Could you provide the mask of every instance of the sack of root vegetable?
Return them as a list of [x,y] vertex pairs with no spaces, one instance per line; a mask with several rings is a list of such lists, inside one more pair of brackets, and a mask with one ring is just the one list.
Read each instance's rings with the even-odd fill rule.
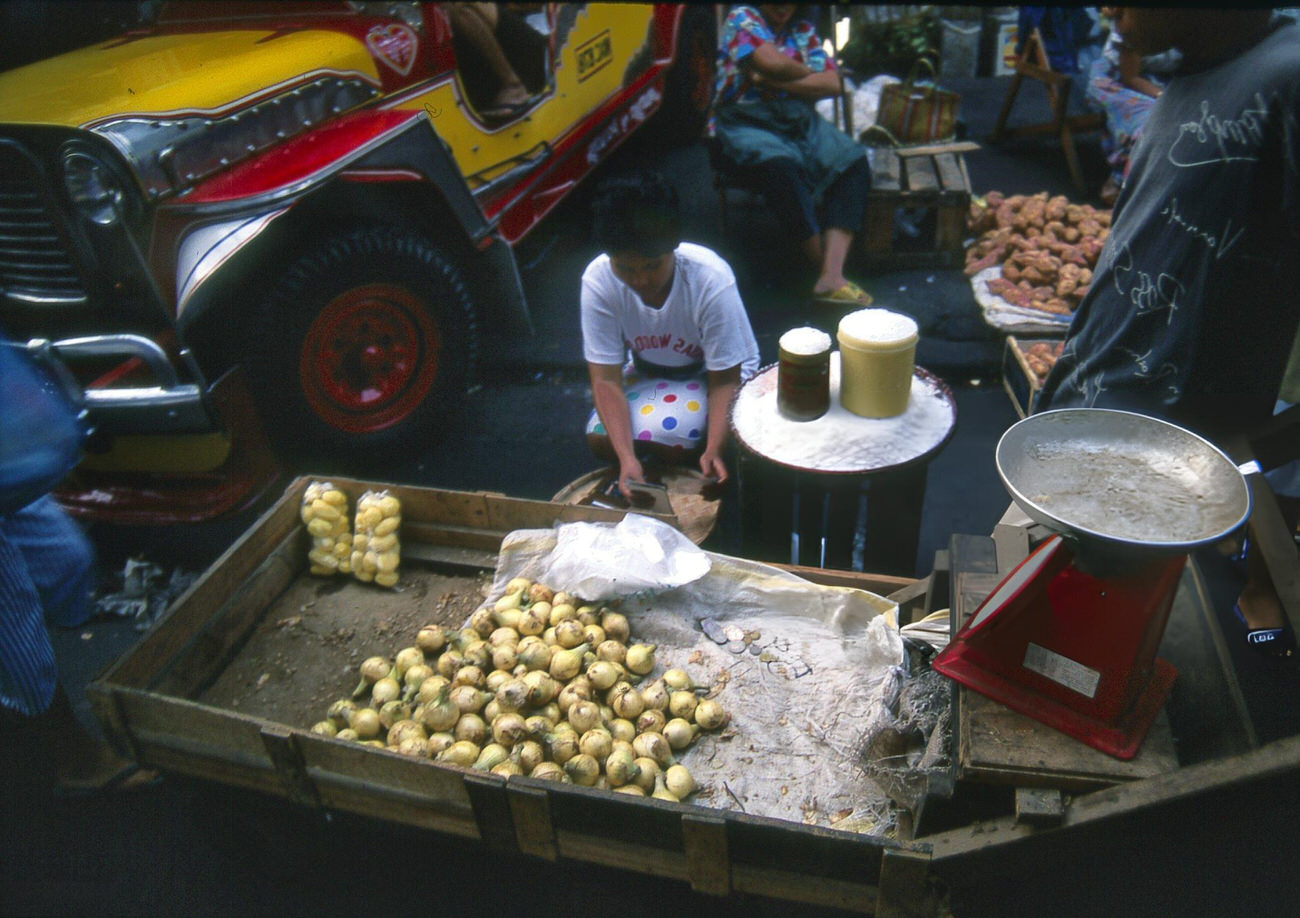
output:
[[990,324],[1004,330],[1023,330],[1034,325],[1065,326],[1088,290],[1101,248],[1109,231],[1111,211],[1069,202],[1065,196],[1050,197],[1047,193],[1005,196],[995,191],[972,201],[967,226],[976,237],[966,254],[966,270]]

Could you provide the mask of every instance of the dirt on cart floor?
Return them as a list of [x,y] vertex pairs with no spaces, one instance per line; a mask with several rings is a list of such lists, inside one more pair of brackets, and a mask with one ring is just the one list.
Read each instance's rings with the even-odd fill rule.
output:
[[388,590],[340,576],[326,579],[303,574],[272,604],[227,667],[198,700],[206,704],[304,729],[323,719],[332,701],[349,696],[358,683],[358,666],[367,657],[380,655],[392,658],[400,649],[413,645],[419,628],[429,623],[457,629],[483,601],[492,573],[446,574],[418,564],[404,564],[398,589]]

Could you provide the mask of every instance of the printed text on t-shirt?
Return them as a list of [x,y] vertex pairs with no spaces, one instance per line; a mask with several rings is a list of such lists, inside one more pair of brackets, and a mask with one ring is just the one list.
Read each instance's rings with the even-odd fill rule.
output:
[[701,358],[703,354],[702,348],[697,344],[690,343],[679,337],[664,335],[640,335],[626,345],[638,354],[648,351],[670,349],[674,353],[683,355],[693,360]]

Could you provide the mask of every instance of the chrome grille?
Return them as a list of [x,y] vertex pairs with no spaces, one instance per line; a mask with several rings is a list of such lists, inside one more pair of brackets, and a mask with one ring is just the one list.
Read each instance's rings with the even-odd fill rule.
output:
[[33,163],[11,146],[0,147],[0,289],[9,297],[39,302],[82,302],[86,296],[84,285],[61,231],[59,216],[49,206]]

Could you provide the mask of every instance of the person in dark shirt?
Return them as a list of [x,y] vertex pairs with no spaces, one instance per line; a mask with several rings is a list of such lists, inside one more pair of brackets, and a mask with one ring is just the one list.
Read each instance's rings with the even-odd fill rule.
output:
[[[1183,61],[1152,110],[1133,154],[1128,179],[1117,201],[1111,229],[1087,295],[1074,316],[1061,356],[1045,383],[1038,410],[1072,407],[1109,407],[1162,417],[1218,441],[1261,424],[1271,416],[1300,316],[1300,29],[1293,19],[1267,10],[1162,9],[1135,7],[1130,10],[1124,40],[1142,56],[1178,48]],[[1283,625],[1283,612],[1275,597],[1273,603],[1241,603],[1241,612],[1250,630]]]

